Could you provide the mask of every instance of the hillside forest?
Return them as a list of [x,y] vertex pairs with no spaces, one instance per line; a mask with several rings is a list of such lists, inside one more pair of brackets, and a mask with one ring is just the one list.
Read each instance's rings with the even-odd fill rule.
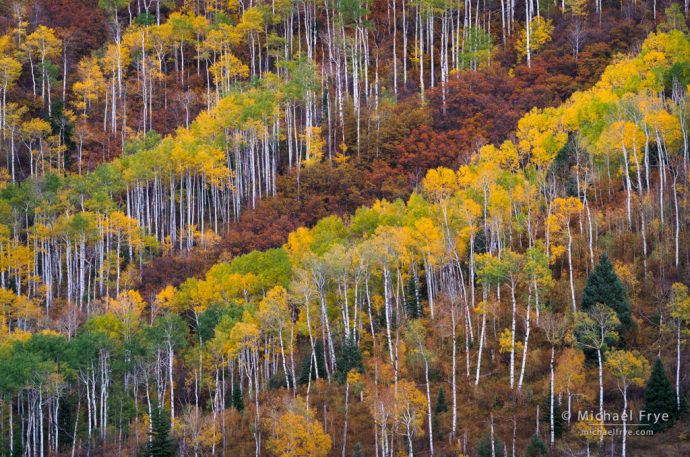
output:
[[686,0],[25,0],[0,0],[0,457],[185,457],[216,456],[347,457],[690,456],[690,180],[690,40]]

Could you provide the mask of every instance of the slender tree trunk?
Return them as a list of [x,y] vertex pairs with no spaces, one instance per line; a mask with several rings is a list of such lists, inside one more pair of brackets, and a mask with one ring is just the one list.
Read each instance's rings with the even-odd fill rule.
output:
[[[604,393],[603,382],[603,370],[602,359],[601,348],[597,348],[598,366],[599,395],[599,410],[600,416],[603,421],[604,415],[604,401],[603,397]],[[600,434],[600,447],[603,451],[604,439],[604,434]]]
[[552,344],[551,350],[550,365],[550,383],[549,387],[550,409],[549,413],[550,415],[550,447],[553,448],[555,443],[555,436],[554,413],[554,364],[555,348]]
[[345,400],[345,412],[343,430],[343,440],[342,453],[342,457],[346,457],[347,441],[348,423],[349,403],[349,391],[350,387],[348,378],[346,379]]
[[626,457],[626,453],[627,425],[628,404],[627,397],[627,385],[624,385],[623,390],[623,396],[624,402],[622,418],[622,439],[621,456]]
[[577,312],[577,307],[576,303],[574,281],[573,277],[572,256],[572,236],[569,223],[570,222],[568,219],[567,224],[568,245],[567,250],[568,254],[569,276],[569,280],[570,286],[572,307],[573,313]]

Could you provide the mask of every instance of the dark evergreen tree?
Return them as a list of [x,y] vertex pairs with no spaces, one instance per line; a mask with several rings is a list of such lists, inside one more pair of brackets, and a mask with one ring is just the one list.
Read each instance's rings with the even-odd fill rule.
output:
[[[476,450],[478,457],[492,457],[492,450],[491,437],[489,433],[486,433],[481,439],[478,444]],[[496,436],[494,436],[494,441],[495,457],[505,457],[504,450],[504,443]]]
[[157,408],[153,408],[151,416],[151,433],[150,431],[151,440],[143,445],[138,453],[139,457],[175,457],[177,453],[177,442],[170,436],[171,426],[170,417],[165,409]]
[[[556,439],[560,437],[563,433],[565,429],[565,421],[563,418],[562,409],[558,402],[556,398],[554,398],[554,407],[553,411],[554,421],[554,435]],[[547,424],[547,428],[550,427],[550,398],[547,396],[542,403],[540,410],[541,410],[541,418],[540,418],[543,423]]]
[[338,382],[343,383],[345,382],[347,375],[353,368],[360,372],[364,372],[364,368],[363,364],[361,351],[357,342],[353,337],[346,338],[343,341],[340,351],[336,358],[336,369],[335,378]]
[[287,388],[285,373],[282,369],[278,369],[269,379],[268,384],[268,388],[271,390],[275,390],[283,388]]
[[431,418],[432,422],[432,426],[434,433],[434,438],[441,440],[441,441],[445,439],[445,432],[442,426],[441,425],[438,414],[434,413]]
[[360,442],[356,442],[352,456],[353,457],[364,457],[363,450],[362,452],[362,447]]
[[239,387],[239,386],[236,385],[233,390],[232,393],[231,399],[232,407],[234,407],[237,411],[242,412],[244,408],[244,405],[242,393]]
[[[653,368],[645,390],[645,405],[644,409],[645,415],[641,417],[642,428],[659,432],[670,428],[677,420],[680,412],[677,409],[677,403],[674,388],[665,373],[664,367],[661,359],[657,358]],[[653,414],[664,414],[668,414],[668,420],[659,419],[655,422]]]
[[312,366],[311,358],[311,354],[309,354],[305,357],[303,357],[300,366],[300,370],[297,382],[300,385],[304,385],[308,384],[309,380],[310,372],[311,367],[311,374],[312,380],[315,379],[315,374]]
[[419,280],[417,273],[413,270],[406,284],[405,293],[405,302],[407,315],[411,319],[416,319],[422,317],[421,294]]
[[297,377],[297,384],[303,386],[309,383],[309,369],[311,368],[311,377],[313,380],[316,376],[314,373],[314,368],[311,367],[311,358],[311,354],[306,355],[308,356],[302,358],[302,363],[300,363],[299,374]]
[[621,330],[624,335],[633,330],[635,325],[631,315],[631,308],[627,298],[625,287],[616,274],[612,264],[605,252],[601,257],[599,263],[589,275],[586,286],[583,292],[582,303],[582,310],[586,311],[598,303],[605,304],[614,310],[621,323]]
[[444,389],[442,387],[439,391],[436,403],[432,417],[432,425],[434,430],[434,434],[441,440],[445,438],[445,431],[441,424],[439,416],[443,413],[448,412],[448,406],[446,402],[445,393]]
[[[315,342],[314,347],[316,362],[318,369],[318,377],[325,379],[327,375],[325,356],[323,345],[323,341],[319,340]],[[316,379],[316,369],[312,366],[313,379]]]
[[[74,137],[74,122],[66,112],[64,103],[60,100],[52,102],[52,114],[48,119],[53,134],[59,136],[62,141],[62,143],[68,151],[73,151],[77,146]],[[71,154],[65,154],[65,168],[70,168],[74,159]]]
[[[300,385],[306,385],[309,381],[309,374],[311,370],[311,380],[315,380],[317,377],[317,370],[313,365],[311,353],[310,351],[302,360],[300,371],[297,382]],[[326,375],[326,371],[323,353],[323,347],[321,341],[315,341],[314,349],[318,366],[318,373],[323,379]]]
[[435,413],[438,414],[448,411],[448,406],[446,402],[445,393],[444,389],[442,387],[439,391],[435,408]]
[[548,456],[548,451],[545,445],[538,435],[533,435],[527,448],[524,455],[526,457],[544,457]]

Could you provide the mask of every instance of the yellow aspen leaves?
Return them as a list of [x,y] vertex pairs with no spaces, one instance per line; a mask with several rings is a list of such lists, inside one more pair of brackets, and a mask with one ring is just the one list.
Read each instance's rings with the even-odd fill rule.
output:
[[569,348],[564,349],[558,359],[554,379],[554,386],[555,392],[562,393],[576,393],[585,384],[585,373],[584,368],[585,356],[583,352],[574,348]]
[[513,349],[513,343],[515,340],[515,351],[521,351],[524,349],[524,345],[521,341],[516,341],[513,337],[512,332],[509,328],[505,328],[499,336],[499,352],[504,353],[510,353]]
[[672,287],[672,298],[670,306],[671,312],[671,316],[675,319],[689,323],[690,323],[690,295],[688,292],[688,287],[681,283],[674,283]]
[[85,116],[93,104],[97,103],[100,98],[105,93],[106,85],[103,73],[96,58],[89,57],[81,60],[77,71],[79,79],[73,86],[73,90],[78,96],[78,100],[75,105],[76,109],[83,112]]
[[518,171],[519,165],[519,158],[517,148],[513,142],[509,140],[505,140],[498,149],[493,145],[485,145],[480,150],[480,160],[485,161],[507,171],[515,172]]
[[607,354],[606,366],[614,377],[625,387],[632,385],[643,386],[648,378],[650,373],[650,366],[648,361],[642,356],[633,352],[620,350],[616,350]]
[[270,439],[267,446],[272,455],[276,457],[324,457],[328,456],[332,446],[331,436],[324,432],[321,423],[305,410],[296,408],[285,412],[278,418],[274,437]]
[[[530,44],[530,49],[532,53],[535,53],[544,47],[547,43],[551,41],[554,28],[552,21],[540,16],[535,16],[531,21],[530,25],[531,29]],[[521,29],[514,46],[519,57],[525,57],[527,53],[526,45],[527,33],[525,29]]]
[[543,110],[534,109],[522,117],[518,122],[518,129],[516,133],[518,141],[518,149],[522,158],[542,170],[548,168],[558,153],[567,142],[568,135],[560,126],[560,117],[556,108],[548,108]]
[[322,135],[322,130],[320,126],[316,126],[308,129],[302,136],[302,138],[306,145],[306,150],[305,159],[303,162],[305,166],[309,166],[318,163],[322,160],[324,148],[326,143]]
[[426,396],[417,388],[413,382],[406,380],[400,380],[394,391],[394,416],[396,421],[401,427],[400,433],[404,433],[409,436],[420,435],[424,435],[424,427],[425,411],[427,404]]
[[439,167],[439,168],[429,170],[422,182],[422,188],[425,194],[434,202],[441,202],[447,200],[457,191],[458,187],[456,181],[456,176],[454,172],[447,168]]
[[555,198],[552,204],[552,214],[548,221],[548,223],[552,231],[559,231],[568,226],[570,221],[575,216],[581,213],[583,209],[583,205],[580,199],[574,197],[562,198]]

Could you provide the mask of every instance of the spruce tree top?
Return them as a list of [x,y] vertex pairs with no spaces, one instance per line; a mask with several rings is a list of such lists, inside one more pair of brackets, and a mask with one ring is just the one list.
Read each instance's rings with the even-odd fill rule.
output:
[[548,451],[545,445],[538,435],[533,435],[527,448],[525,452],[525,457],[544,457],[548,456]]
[[435,413],[438,414],[448,411],[448,407],[446,402],[444,389],[442,387],[439,391],[436,405],[435,409]]
[[623,330],[627,331],[631,330],[633,324],[631,316],[631,309],[627,297],[625,287],[616,274],[607,254],[605,252],[601,257],[599,262],[588,278],[586,286],[583,292],[582,303],[582,310],[586,311],[598,303],[605,304],[615,311],[621,323]]

